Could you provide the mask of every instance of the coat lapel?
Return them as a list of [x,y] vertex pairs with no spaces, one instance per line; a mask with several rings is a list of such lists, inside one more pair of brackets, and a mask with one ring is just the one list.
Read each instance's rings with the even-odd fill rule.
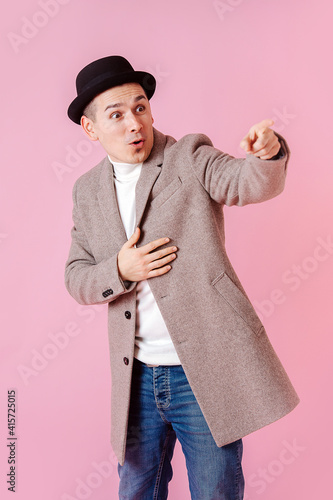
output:
[[153,186],[161,171],[163,160],[166,137],[155,129],[154,130],[154,145],[150,155],[147,160],[143,164],[141,174],[136,187],[136,225],[139,227]]
[[148,164],[144,164],[142,168],[141,174],[136,187],[136,226],[140,226],[141,221],[144,213],[145,208],[147,204],[151,190],[155,182],[161,171],[161,167],[156,165]]
[[120,247],[127,241],[127,237],[121,218],[119,211],[115,188],[113,174],[113,169],[108,157],[105,157],[104,164],[100,179],[100,189],[97,196],[98,196],[99,205],[104,217],[105,222],[109,229],[116,244]]

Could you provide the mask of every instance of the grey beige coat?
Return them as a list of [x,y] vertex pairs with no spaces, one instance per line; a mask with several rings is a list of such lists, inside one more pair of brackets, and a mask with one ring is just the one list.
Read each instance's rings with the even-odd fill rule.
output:
[[[188,135],[177,142],[172,137],[164,135],[154,129],[154,147],[149,157],[144,163],[136,190],[136,209],[137,225],[141,228],[142,236],[138,246],[167,235],[179,250],[170,272],[160,277],[150,279],[149,284],[162,314],[187,377],[217,444],[221,446],[244,436],[282,417],[293,409],[299,400],[280,362],[271,345],[264,329],[229,261],[225,247],[223,205],[243,205],[265,201],[277,195],[283,190],[289,151],[285,142],[280,138],[284,155],[282,159],[264,161],[249,155],[246,159],[235,159],[214,148],[206,136],[198,134]],[[123,283],[118,274],[117,254],[126,240],[126,234],[119,214],[113,178],[113,168],[106,157],[101,163],[78,179],[73,190],[74,209],[73,214],[72,244],[66,267],[66,286],[73,297],[81,304],[95,304],[108,303],[108,317],[110,356],[112,377],[111,426],[111,443],[120,463],[124,463],[134,346],[136,305],[136,283]]]

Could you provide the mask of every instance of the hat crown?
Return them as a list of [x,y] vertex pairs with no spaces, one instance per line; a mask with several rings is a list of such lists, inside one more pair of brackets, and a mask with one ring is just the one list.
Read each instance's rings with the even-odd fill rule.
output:
[[110,77],[119,75],[123,73],[127,73],[134,72],[134,68],[132,66],[124,57],[115,55],[102,58],[91,63],[84,67],[78,74],[76,80],[76,86],[77,94],[80,94],[90,87],[96,79],[104,78],[106,75]]

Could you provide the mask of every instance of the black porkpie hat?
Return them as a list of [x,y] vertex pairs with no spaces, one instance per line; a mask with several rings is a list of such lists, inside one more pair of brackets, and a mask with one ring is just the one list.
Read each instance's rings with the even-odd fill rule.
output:
[[143,88],[149,100],[155,92],[156,82],[154,76],[146,72],[139,71],[135,71],[131,65],[124,57],[115,55],[102,58],[94,61],[83,68],[77,75],[76,82],[77,97],[73,100],[68,109],[68,116],[75,123],[80,124],[81,117],[86,106],[99,94],[115,86],[127,83],[139,83]]

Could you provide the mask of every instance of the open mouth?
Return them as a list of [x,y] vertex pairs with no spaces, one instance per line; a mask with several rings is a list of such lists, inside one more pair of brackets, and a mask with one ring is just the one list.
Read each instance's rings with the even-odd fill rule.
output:
[[130,145],[138,147],[138,146],[142,146],[144,144],[144,140],[142,139],[138,139],[140,140],[134,141],[131,143],[130,144]]

